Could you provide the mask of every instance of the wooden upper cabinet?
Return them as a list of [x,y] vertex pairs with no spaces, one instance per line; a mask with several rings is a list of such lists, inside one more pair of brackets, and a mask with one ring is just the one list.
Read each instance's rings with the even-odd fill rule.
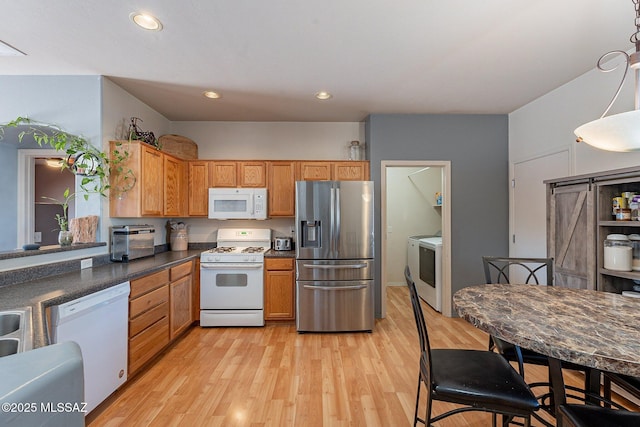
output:
[[[110,217],[138,217],[151,216],[155,217],[170,216],[179,217],[187,215],[187,208],[188,198],[187,189],[188,173],[186,164],[183,160],[164,153],[146,144],[135,141],[131,142],[110,141],[110,150],[118,149],[120,151],[126,150],[129,154],[126,161],[118,165],[124,171],[131,171],[135,179],[135,184],[125,192],[117,191],[124,186],[122,176],[132,176],[128,174],[113,173],[110,177]],[[127,182],[133,182],[129,177]]]
[[209,187],[237,187],[237,162],[233,161],[211,161],[209,164]]
[[369,180],[369,162],[363,161],[348,161],[346,162],[333,162],[332,176],[334,180]]
[[237,166],[238,170],[238,187],[250,187],[263,188],[267,186],[266,179],[266,162],[260,161],[240,161]]
[[318,180],[369,180],[369,161],[364,161],[297,161],[297,180],[305,181]]
[[184,217],[187,213],[187,182],[188,178],[187,173],[187,168],[185,164],[182,160],[166,155],[164,156],[164,216]]
[[332,180],[332,166],[331,162],[314,162],[300,161],[298,163],[297,180],[304,181],[327,180]]
[[164,179],[163,166],[164,168],[163,156],[161,152],[153,148],[142,146],[142,165],[141,178],[143,191],[141,195],[141,203],[142,201],[141,214],[144,216],[162,216],[164,212],[163,200],[164,186]]
[[131,171],[135,179],[135,184],[125,192],[119,191],[123,186],[122,177],[129,175],[124,173],[120,174],[114,172],[110,177],[110,217],[119,217],[163,216],[163,208],[164,197],[163,162],[162,153],[139,142],[128,142],[110,141],[110,153],[117,149],[121,152],[125,150],[129,153],[128,158],[118,165],[124,171]]
[[268,171],[268,211],[269,217],[291,217],[295,215],[295,162],[291,161],[274,161],[268,163],[267,167]]
[[188,216],[208,216],[208,199],[209,177],[209,161],[190,161],[188,169],[188,189],[189,194],[188,201]]

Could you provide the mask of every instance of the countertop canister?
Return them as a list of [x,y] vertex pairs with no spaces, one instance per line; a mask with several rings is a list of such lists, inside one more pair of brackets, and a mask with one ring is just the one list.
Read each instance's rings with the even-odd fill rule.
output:
[[170,237],[170,247],[171,251],[182,251],[187,250],[188,246],[188,234],[186,229],[182,229],[178,230],[172,230]]
[[617,271],[632,271],[633,249],[633,244],[626,235],[620,234],[609,234],[604,242],[604,268]]
[[633,248],[632,253],[632,271],[640,271],[640,234],[632,234],[628,236]]

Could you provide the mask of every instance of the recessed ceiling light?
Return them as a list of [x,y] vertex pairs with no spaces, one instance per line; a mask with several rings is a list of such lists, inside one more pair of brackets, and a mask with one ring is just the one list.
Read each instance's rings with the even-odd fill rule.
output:
[[218,99],[222,97],[223,96],[219,93],[214,91],[206,91],[202,94],[206,97],[212,99]]
[[159,31],[163,28],[161,23],[158,19],[151,15],[139,12],[134,12],[129,15],[131,20],[137,25],[146,30]]
[[327,100],[333,97],[332,96],[329,92],[324,91],[320,91],[315,94],[315,97],[320,100]]

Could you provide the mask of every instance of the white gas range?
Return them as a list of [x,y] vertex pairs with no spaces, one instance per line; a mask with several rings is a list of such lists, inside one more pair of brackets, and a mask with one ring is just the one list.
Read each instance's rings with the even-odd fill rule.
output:
[[218,229],[217,247],[201,254],[200,301],[200,325],[204,327],[223,326],[263,326],[264,286],[263,282],[264,262],[264,253],[271,247],[271,229]]

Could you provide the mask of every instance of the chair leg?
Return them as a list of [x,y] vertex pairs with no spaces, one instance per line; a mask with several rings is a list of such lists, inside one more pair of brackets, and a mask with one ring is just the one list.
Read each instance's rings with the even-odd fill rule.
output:
[[[413,426],[416,427],[418,422],[418,411],[420,395],[421,381],[421,374],[419,374],[418,381],[417,391],[416,396],[416,401],[414,415],[414,422]],[[430,427],[426,423],[426,421],[425,420],[426,427]]]
[[514,346],[515,351],[518,365],[519,374],[520,374],[523,379],[524,377],[524,365],[522,353],[521,348],[518,346]]
[[425,416],[425,426],[427,427],[431,427],[431,419],[432,403],[432,399],[431,390],[428,390],[427,407],[426,405]]
[[611,380],[607,375],[603,375],[603,396],[605,400],[604,402],[604,406],[608,408],[612,407],[610,406],[612,405],[608,402],[611,402],[611,391],[612,393],[611,387],[612,385]]

